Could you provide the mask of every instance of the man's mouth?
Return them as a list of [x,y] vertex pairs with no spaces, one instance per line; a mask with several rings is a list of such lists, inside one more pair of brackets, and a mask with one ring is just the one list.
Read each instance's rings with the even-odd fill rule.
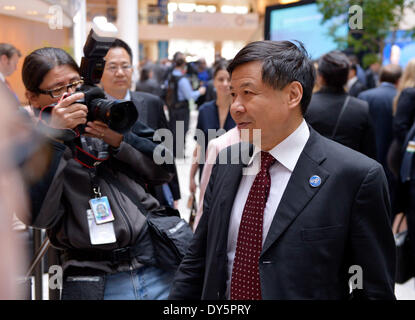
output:
[[250,124],[250,122],[239,122],[237,125],[238,128],[241,129],[247,128]]

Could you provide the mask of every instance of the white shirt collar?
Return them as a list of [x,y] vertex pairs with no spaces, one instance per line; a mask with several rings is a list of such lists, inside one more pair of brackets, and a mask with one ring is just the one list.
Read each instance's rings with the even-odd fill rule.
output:
[[3,74],[0,72],[0,81],[5,82],[5,78]]
[[[302,151],[303,151],[304,147],[307,142],[310,135],[310,131],[307,124],[304,118],[300,125],[294,132],[272,149],[269,152],[275,159],[285,167],[292,172],[294,169]],[[249,167],[255,159],[259,159],[258,155],[261,151],[260,147],[255,146],[253,155],[249,162]]]
[[[131,101],[131,95],[130,90],[127,90],[127,92],[124,98],[122,99],[124,100]],[[113,100],[118,100],[107,93],[106,94],[107,98]]]
[[347,85],[347,89],[350,90],[350,89],[358,80],[357,76],[354,77],[348,80]]

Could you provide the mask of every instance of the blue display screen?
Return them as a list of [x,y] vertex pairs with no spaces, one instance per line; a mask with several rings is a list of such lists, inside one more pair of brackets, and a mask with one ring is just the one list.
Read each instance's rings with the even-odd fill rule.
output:
[[390,63],[398,64],[404,68],[411,59],[415,57],[415,41],[408,35],[406,31],[400,30],[395,33],[396,34],[391,33],[385,40],[385,45],[383,55],[384,56],[383,65],[386,65]]
[[[329,27],[333,24],[334,20],[329,21],[321,25],[322,18],[322,14],[318,11],[317,4],[312,3],[297,6],[275,9],[270,12],[269,31],[269,40],[298,40],[304,43],[307,50],[312,58],[316,59],[325,53],[338,48],[332,37],[329,34]],[[346,23],[343,27],[338,28],[336,36],[346,36],[348,31],[348,27]]]

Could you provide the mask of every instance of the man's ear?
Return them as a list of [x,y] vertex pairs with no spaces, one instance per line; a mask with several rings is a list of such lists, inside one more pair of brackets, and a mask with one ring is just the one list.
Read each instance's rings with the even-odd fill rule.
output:
[[287,90],[288,98],[288,104],[290,108],[293,108],[299,106],[303,95],[303,88],[300,82],[296,81],[292,81],[287,87],[288,91]]
[[30,105],[35,108],[39,108],[41,107],[39,101],[39,95],[30,91],[26,90],[25,95],[28,100]]

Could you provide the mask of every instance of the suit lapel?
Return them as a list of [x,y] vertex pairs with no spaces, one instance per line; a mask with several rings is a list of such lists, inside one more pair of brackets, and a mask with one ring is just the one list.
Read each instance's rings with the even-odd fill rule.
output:
[[[270,246],[276,241],[303,210],[314,196],[317,194],[329,176],[329,174],[320,164],[326,159],[324,151],[320,143],[322,138],[310,127],[310,137],[299,159],[288,183],[270,227],[269,231],[265,240],[261,255],[265,253]],[[315,175],[321,177],[321,185],[318,187],[312,187],[310,184],[310,178]]]

